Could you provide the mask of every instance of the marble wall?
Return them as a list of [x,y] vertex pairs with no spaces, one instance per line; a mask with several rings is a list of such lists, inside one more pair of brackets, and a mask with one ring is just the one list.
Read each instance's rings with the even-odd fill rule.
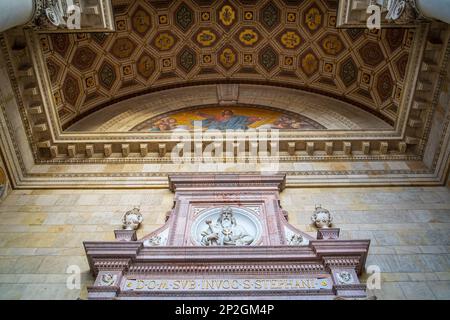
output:
[[[85,257],[82,240],[114,240],[113,230],[120,228],[122,213],[139,204],[144,217],[144,222],[138,233],[140,237],[152,231],[164,223],[165,214],[171,207],[174,195],[166,189],[142,190],[14,190],[0,205],[0,299],[68,299],[87,298],[86,286],[93,283]],[[288,188],[281,195],[282,207],[289,211],[290,222],[304,231],[315,234],[309,220],[315,204],[321,204],[333,212],[335,225],[341,228],[342,239],[368,238],[372,240],[367,265],[378,265],[382,272],[382,289],[369,292],[381,299],[450,299],[450,189],[443,187],[381,187],[377,188]],[[69,265],[79,265],[81,272],[81,290],[67,290],[66,285],[67,276],[66,271]]]

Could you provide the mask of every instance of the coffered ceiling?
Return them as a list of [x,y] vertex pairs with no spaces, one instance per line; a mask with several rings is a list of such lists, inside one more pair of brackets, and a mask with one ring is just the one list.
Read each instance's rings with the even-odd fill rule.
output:
[[167,1],[137,0],[131,1],[113,0],[116,32],[108,34],[62,33],[40,34],[39,40],[46,64],[54,100],[61,125],[66,128],[89,113],[122,99],[163,88],[184,85],[227,81],[283,85],[307,90],[338,98],[370,111],[391,124],[396,122],[411,47],[415,29],[385,29],[373,32],[366,29],[339,29],[335,28],[337,1],[331,0],[298,1],[282,0],[255,1],[251,0],[220,0],[212,2],[199,0]]
[[[55,32],[46,34],[23,26],[0,34],[0,125],[0,152],[14,187],[97,186],[163,186],[169,172],[198,172],[197,164],[173,164],[170,155],[181,140],[164,131],[133,131],[137,125],[191,108],[217,107],[230,109],[247,107],[284,112],[315,121],[327,130],[279,130],[279,170],[288,173],[289,182],[296,185],[386,184],[442,183],[450,165],[449,158],[448,74],[450,47],[450,28],[438,22],[421,23],[404,29],[384,27],[380,30],[336,28],[336,1],[314,0],[295,1],[281,0],[249,1],[195,1],[113,0],[116,32],[105,34]],[[222,169],[227,172],[254,172],[259,167],[245,163]],[[217,168],[206,163],[200,172],[214,172]],[[256,144],[243,143],[247,151]],[[239,160],[251,160],[246,155]]]

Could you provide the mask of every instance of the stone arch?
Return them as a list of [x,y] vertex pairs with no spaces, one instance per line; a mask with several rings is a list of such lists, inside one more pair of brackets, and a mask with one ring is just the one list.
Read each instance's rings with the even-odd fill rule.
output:
[[0,202],[4,199],[5,199],[9,191],[10,186],[6,172],[1,162],[0,163]]
[[101,109],[81,119],[67,129],[67,131],[118,132],[127,132],[146,120],[172,112],[188,108],[196,107],[234,105],[242,105],[265,108],[273,108],[304,116],[320,124],[328,130],[354,130],[393,129],[389,124],[372,114],[350,104],[325,96],[289,88],[249,84],[229,84],[227,85],[208,85],[174,88],[135,97]]

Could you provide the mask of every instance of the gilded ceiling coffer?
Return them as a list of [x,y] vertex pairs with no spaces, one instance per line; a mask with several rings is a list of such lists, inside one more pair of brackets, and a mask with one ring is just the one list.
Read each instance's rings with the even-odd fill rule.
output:
[[[340,240],[338,228],[319,228],[316,238],[288,224],[285,217],[286,213],[280,206],[279,195],[285,187],[285,175],[176,175],[168,177],[170,188],[174,193],[174,206],[165,225],[137,241],[135,230],[115,230],[116,242],[85,242],[84,246],[91,270],[96,279],[93,286],[88,287],[88,299],[177,299],[213,297],[219,299],[227,298],[264,297],[298,299],[322,298],[327,299],[345,298],[350,299],[366,299],[366,286],[360,282],[358,277],[363,271],[371,240]],[[317,221],[332,221],[327,210],[317,208]],[[139,214],[134,210],[128,216],[135,227]]]

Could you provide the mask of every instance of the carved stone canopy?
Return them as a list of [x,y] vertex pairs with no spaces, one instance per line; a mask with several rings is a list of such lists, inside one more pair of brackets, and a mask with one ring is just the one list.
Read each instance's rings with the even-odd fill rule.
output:
[[319,240],[291,226],[284,217],[285,212],[280,205],[279,192],[284,188],[285,175],[258,176],[233,175],[170,176],[171,190],[175,192],[174,203],[167,222],[164,226],[139,240],[117,233],[119,242],[84,242],[85,248],[91,270],[96,277],[95,285],[88,288],[89,299],[143,299],[250,298],[262,297],[300,299],[312,298],[333,299],[339,296],[354,298],[366,298],[365,285],[359,283],[358,276],[363,271],[370,240],[338,240],[338,229],[332,229],[334,236]]

